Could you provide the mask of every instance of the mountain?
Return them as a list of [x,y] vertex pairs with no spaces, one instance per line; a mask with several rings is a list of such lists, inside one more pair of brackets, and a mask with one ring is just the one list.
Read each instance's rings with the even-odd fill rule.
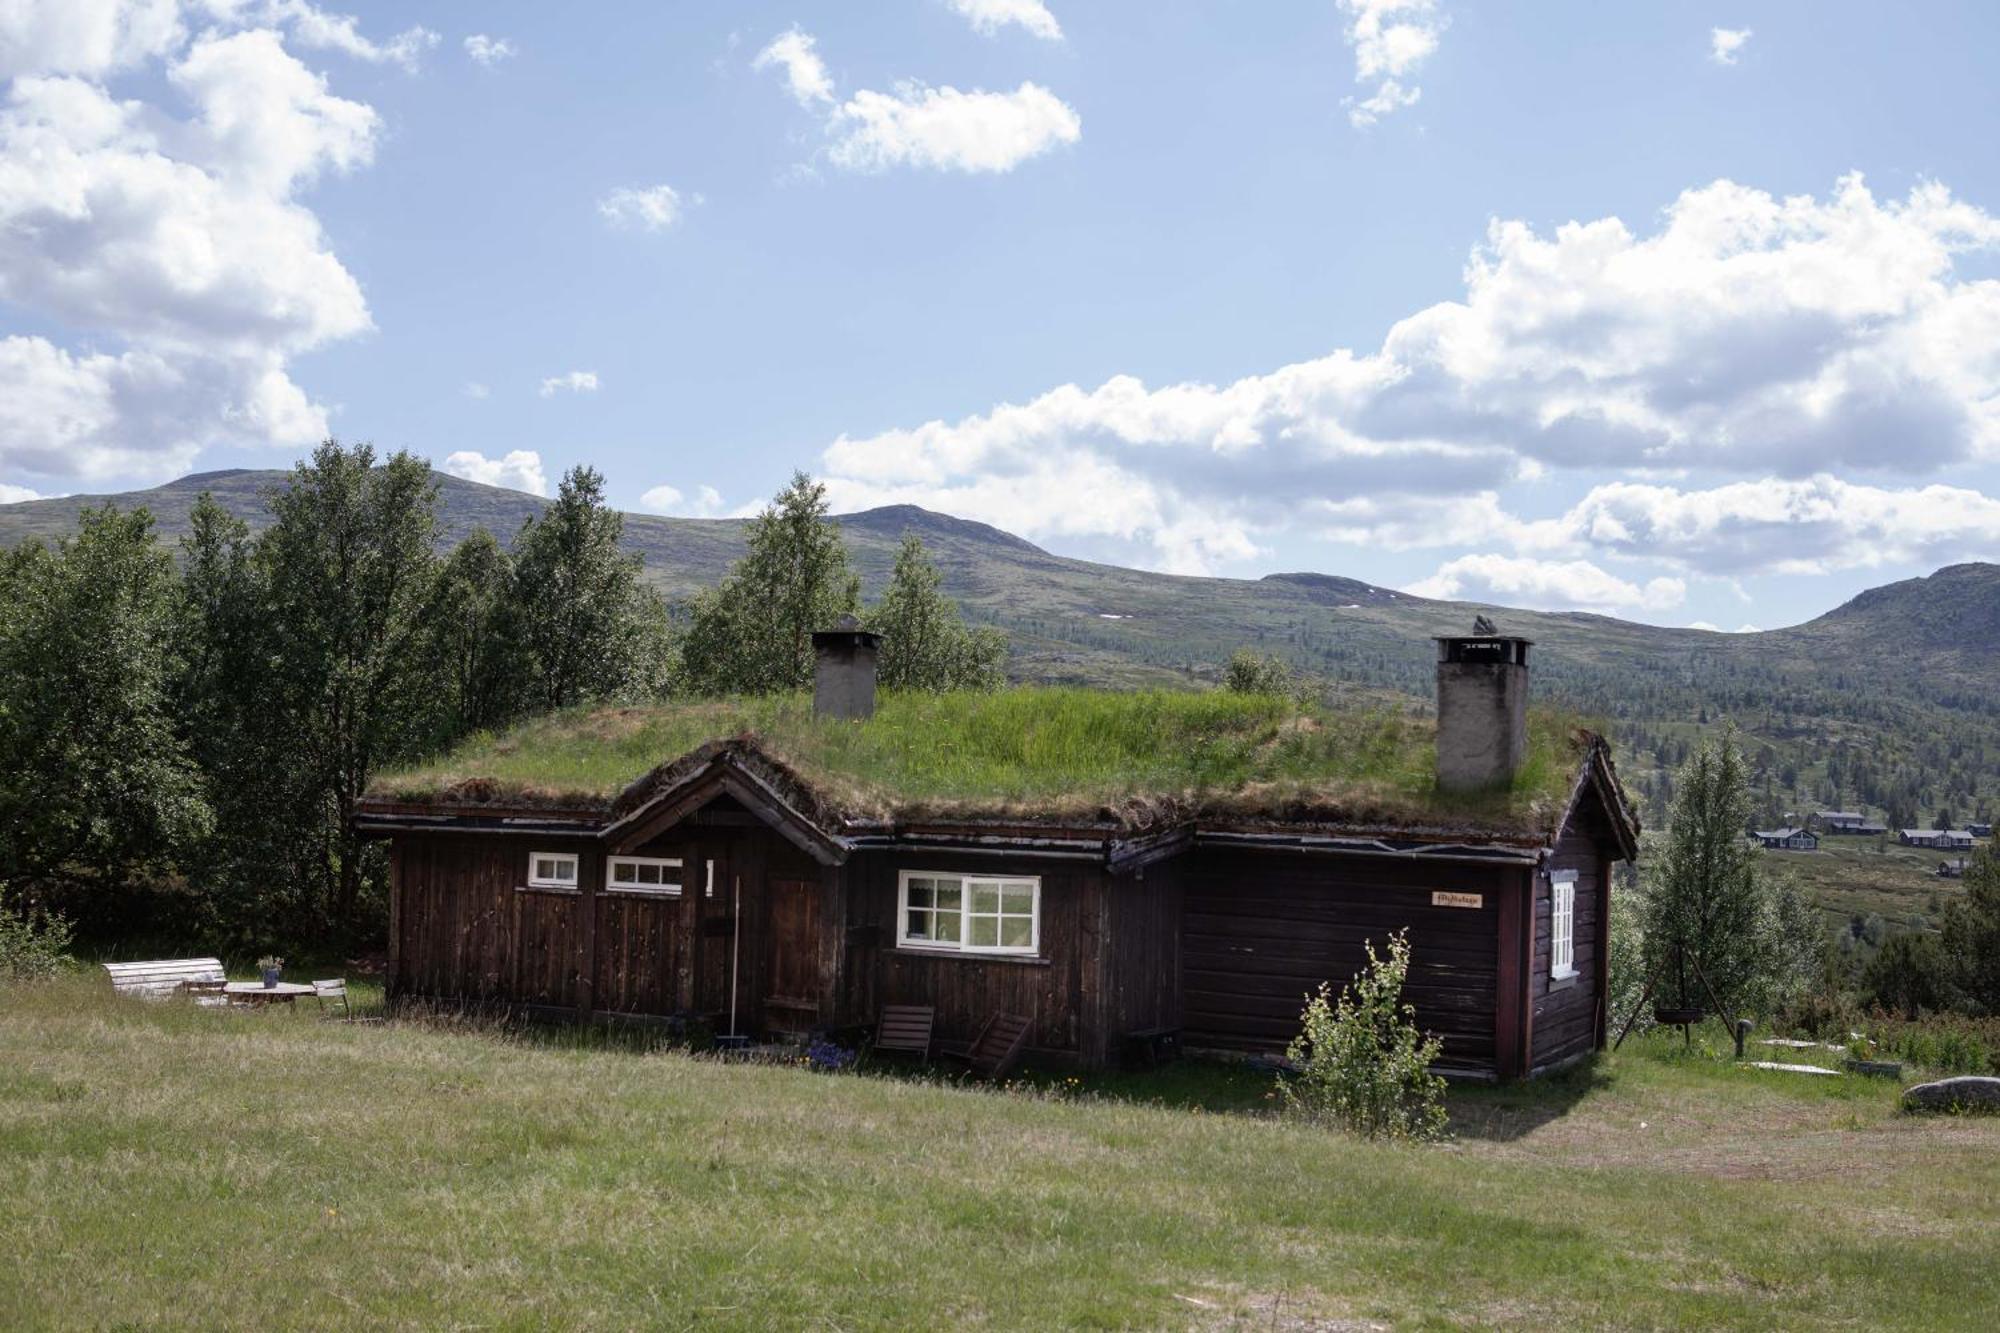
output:
[[[1537,691],[1563,697],[1602,718],[1618,742],[1623,771],[1657,822],[1666,793],[1663,777],[1707,724],[1726,717],[1743,728],[1773,819],[1823,803],[1886,805],[1897,798],[1912,815],[1948,802],[1963,811],[1995,798],[2000,747],[2000,566],[1968,563],[1866,592],[1823,616],[1794,628],[1740,635],[1642,625],[1597,615],[1541,612],[1429,600],[1351,579],[1303,571],[1247,580],[1166,575],[1058,556],[994,527],[908,506],[893,506],[840,517],[841,528],[870,595],[882,586],[903,533],[920,533],[969,619],[1006,628],[1016,677],[1129,686],[1214,680],[1231,651],[1244,646],[1279,653],[1307,670],[1357,687],[1429,698],[1433,635],[1466,631],[1479,611],[1536,642]],[[104,501],[149,508],[164,539],[179,538],[196,497],[205,490],[254,525],[268,520],[264,493],[285,480],[283,472],[238,470],[195,475],[146,491],[103,497],[68,497],[0,506],[0,545],[70,532],[82,507]],[[743,550],[745,521],[629,514],[624,531],[649,580],[677,599],[716,582]],[[507,539],[546,500],[439,474],[445,539],[454,542],[482,526]]]

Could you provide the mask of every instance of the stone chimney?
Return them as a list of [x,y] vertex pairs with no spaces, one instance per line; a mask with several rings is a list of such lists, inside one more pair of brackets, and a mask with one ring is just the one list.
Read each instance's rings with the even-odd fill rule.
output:
[[829,630],[814,632],[812,637],[815,659],[814,715],[818,718],[865,720],[874,715],[878,654],[882,635],[864,629],[854,617],[848,614]]
[[1529,688],[1527,639],[1503,635],[1482,615],[1475,620],[1473,636],[1438,638],[1437,683],[1438,726],[1436,778],[1440,791],[1471,792],[1510,784],[1527,756],[1526,712]]

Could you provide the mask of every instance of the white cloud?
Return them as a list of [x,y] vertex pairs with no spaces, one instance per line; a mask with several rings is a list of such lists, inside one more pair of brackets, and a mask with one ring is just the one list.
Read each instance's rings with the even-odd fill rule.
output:
[[793,99],[818,115],[831,140],[826,155],[837,165],[848,170],[879,171],[900,166],[969,172],[1007,172],[1025,160],[1081,139],[1081,119],[1074,110],[1047,89],[1026,80],[1013,92],[966,91],[903,80],[890,92],[861,89],[841,103],[811,35],[794,28],[780,35],[751,62],[754,69],[781,68]]
[[856,170],[878,170],[899,166],[978,172],[1006,172],[1023,161],[1081,138],[1081,121],[1075,111],[1048,90],[1028,81],[1010,93],[933,88],[913,83],[899,84],[892,95],[863,89],[841,106],[832,118],[837,137],[829,153],[836,165]]
[[1043,40],[1062,41],[1063,33],[1055,17],[1041,0],[946,0],[951,8],[966,19],[977,33],[988,36],[996,35],[1002,27],[1012,24]]
[[774,67],[782,69],[790,95],[802,106],[810,108],[820,104],[830,104],[834,99],[834,85],[824,63],[815,50],[816,39],[795,27],[779,35],[752,60],[752,69],[759,70]]
[[1711,47],[1710,58],[1716,63],[1724,65],[1736,65],[1743,48],[1754,34],[1750,29],[1727,29],[1718,27],[1711,30]]
[[1685,601],[1686,584],[1678,578],[1657,577],[1642,585],[1616,576],[1587,561],[1556,562],[1492,554],[1473,554],[1446,562],[1435,574],[1403,589],[1413,595],[1438,599],[1499,603],[1548,610],[1577,610],[1607,613],[1665,610]]
[[548,495],[548,486],[539,454],[535,451],[515,450],[498,459],[490,459],[475,451],[457,451],[446,457],[441,469],[451,475],[487,485],[521,491],[540,496]]
[[[179,5],[74,0],[61,6],[0,6],[0,70],[11,76],[0,112],[0,302],[69,329],[83,347],[68,349],[44,337],[8,337],[0,351],[0,465],[58,478],[100,478],[120,473],[156,476],[186,467],[207,443],[297,446],[327,434],[327,413],[288,377],[290,358],[371,328],[366,301],[297,194],[329,175],[357,170],[371,162],[381,123],[370,107],[338,96],[287,49],[278,26],[294,42],[395,59],[396,42],[362,48],[352,24],[304,4],[195,0]],[[154,63],[160,104],[115,98],[95,79]]]
[[649,231],[663,230],[679,220],[682,207],[680,195],[670,186],[662,184],[649,187],[621,187],[613,190],[598,202],[598,212],[615,225],[635,227]]
[[551,397],[559,392],[584,393],[594,393],[600,388],[599,379],[595,372],[574,370],[565,374],[546,378],[541,381],[539,395],[545,398]]
[[[1651,235],[1636,235],[1615,217],[1537,233],[1525,223],[1495,220],[1466,267],[1464,299],[1431,306],[1395,324],[1376,352],[1343,350],[1222,385],[1195,382],[1152,387],[1122,375],[1089,390],[1072,384],[979,414],[833,441],[823,461],[849,503],[977,504],[975,515],[1030,535],[1095,535],[1134,544],[1137,558],[1185,568],[1255,550],[1266,533],[1283,530],[1419,545],[1426,524],[1544,552],[1571,539],[1557,527],[1520,525],[1500,509],[1498,490],[1556,467],[1660,472],[1691,468],[1798,480],[1836,469],[1917,474],[2000,454],[2000,282],[1960,276],[1960,256],[2000,250],[2000,221],[1931,183],[1884,202],[1851,176],[1825,198],[1779,198],[1725,181],[1682,194]],[[1089,488],[1051,483],[1067,476],[1090,477]]]
[[1340,0],[1340,8],[1352,17],[1344,35],[1355,53],[1355,82],[1374,89],[1365,99],[1346,98],[1351,124],[1364,129],[1398,109],[1414,104],[1421,97],[1421,88],[1406,82],[1436,51],[1447,20],[1437,10],[1435,0]]
[[514,57],[518,52],[511,40],[504,37],[491,37],[485,34],[472,34],[463,40],[463,49],[471,59],[482,66],[491,67]]
[[688,517],[715,517],[724,513],[726,508],[723,497],[713,486],[700,485],[691,499],[673,485],[662,484],[649,489],[640,498],[641,507],[651,512]]
[[490,389],[488,385],[477,381],[468,381],[462,387],[461,391],[465,397],[476,400],[484,400],[490,396]]
[[7,483],[0,483],[0,504],[8,504],[19,503],[42,498],[39,493],[29,488]]

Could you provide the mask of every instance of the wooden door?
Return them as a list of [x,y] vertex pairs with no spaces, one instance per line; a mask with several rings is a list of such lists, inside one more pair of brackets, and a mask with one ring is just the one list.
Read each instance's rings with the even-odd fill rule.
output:
[[819,1019],[820,884],[815,880],[773,877],[766,879],[767,921],[761,975],[764,983],[763,1024],[771,1032],[796,1033],[810,1029]]

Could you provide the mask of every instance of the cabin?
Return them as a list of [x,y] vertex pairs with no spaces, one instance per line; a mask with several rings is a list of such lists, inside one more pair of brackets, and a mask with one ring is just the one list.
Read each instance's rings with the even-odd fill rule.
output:
[[1935,872],[1937,877],[1941,878],[1956,879],[1963,878],[1969,865],[1967,857],[1940,861]]
[[1965,831],[1975,838],[1991,839],[1993,835],[1993,824],[1989,822],[1968,822]]
[[1804,828],[1787,827],[1774,830],[1755,831],[1752,836],[1763,847],[1769,849],[1804,851],[1816,851],[1819,847],[1819,836]]
[[1878,836],[1887,833],[1886,825],[1871,819],[1862,813],[1845,811],[1821,811],[1815,813],[1814,820],[1822,833],[1832,835],[1855,836]]
[[1904,829],[1899,831],[1899,840],[1902,845],[1950,850],[1971,849],[1977,841],[1969,831],[1957,830],[1918,829]]
[[[1494,635],[1438,639],[1436,723],[1405,709],[1313,710],[1226,694],[1132,694],[1026,689],[967,696],[874,695],[877,636],[846,624],[813,637],[819,663],[813,700],[706,701],[543,720],[372,787],[355,826],[390,845],[390,995],[567,1017],[699,1022],[730,1036],[777,1039],[870,1024],[887,1005],[932,1006],[941,1042],[965,1042],[997,1012],[1030,1020],[1029,1057],[1051,1065],[1103,1068],[1144,1047],[1263,1056],[1284,1051],[1309,990],[1345,983],[1393,932],[1407,931],[1413,956],[1406,992],[1422,1027],[1442,1038],[1441,1073],[1487,1081],[1532,1076],[1584,1058],[1606,1039],[1609,893],[1614,865],[1636,856],[1638,828],[1603,739],[1529,703],[1528,641]],[[1085,773],[1098,742],[1079,756],[1058,746],[1069,709],[1116,715],[1153,774],[1107,784]],[[1184,717],[1200,712],[1217,731],[1201,740],[1177,740]]]

